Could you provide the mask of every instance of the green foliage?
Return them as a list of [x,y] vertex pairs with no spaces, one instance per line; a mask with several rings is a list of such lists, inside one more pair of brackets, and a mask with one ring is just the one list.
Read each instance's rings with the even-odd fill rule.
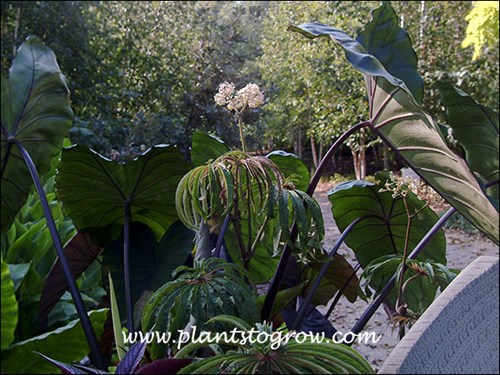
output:
[[[317,23],[311,23],[292,28],[311,38],[322,36],[330,36],[344,48],[348,60],[355,69],[363,73],[367,82],[370,110],[370,126],[386,143],[390,144],[407,163],[431,186],[490,238],[498,244],[498,212],[483,193],[473,174],[446,145],[436,124],[430,115],[420,107],[402,79],[407,76],[396,77],[388,70],[395,70],[393,74],[398,74],[397,65],[387,64],[390,59],[389,55],[385,55],[382,62],[367,52],[361,44],[340,30]],[[404,56],[409,54],[402,50],[396,33],[387,42],[389,46],[398,47],[397,56]],[[405,48],[411,50],[410,40],[406,36]],[[397,19],[393,17],[391,21],[394,28],[398,28]],[[387,2],[381,7],[390,7]],[[378,18],[373,18],[371,22],[377,22]],[[371,28],[370,23],[367,28]]]
[[14,332],[17,324],[18,316],[18,306],[16,298],[14,285],[9,268],[5,262],[1,259],[1,323],[1,350],[3,350],[11,344],[14,339]]
[[304,22],[314,19],[333,19],[344,28],[354,31],[361,26],[362,15],[368,8],[367,3],[339,2],[272,2],[262,29],[263,38],[262,44],[263,54],[257,60],[268,99],[267,103],[263,108],[265,115],[263,119],[267,137],[273,139],[277,147],[289,147],[294,145],[295,153],[302,157],[302,146],[306,136],[317,142],[330,143],[331,139],[341,134],[351,124],[358,123],[365,110],[363,84],[359,76],[354,74],[347,64],[340,57],[340,50],[333,54],[318,52],[314,45],[284,32],[288,25]]
[[[195,231],[199,231],[202,224],[207,223],[210,233],[218,234],[226,215],[230,216],[233,231],[227,238],[229,252],[233,261],[242,265],[251,272],[257,282],[266,282],[272,276],[274,264],[272,260],[273,250],[291,239],[290,227],[296,219],[299,234],[297,243],[290,244],[299,252],[317,249],[324,234],[323,221],[320,208],[316,201],[305,193],[294,188],[293,184],[286,183],[283,174],[270,158],[249,155],[240,151],[230,151],[208,164],[194,168],[184,176],[179,184],[176,195],[176,207],[180,218],[184,224]],[[287,172],[296,171],[302,175],[300,179],[304,180],[308,174],[302,163],[291,159],[286,164]]]
[[199,166],[210,162],[219,157],[225,153],[229,151],[229,149],[222,140],[214,136],[210,135],[198,130],[196,130],[193,135],[192,141],[191,156],[191,160],[194,166]]
[[438,89],[441,95],[443,103],[446,109],[447,121],[453,130],[453,136],[465,150],[465,158],[470,168],[481,176],[485,184],[492,185],[484,191],[495,200],[499,200],[499,115],[491,109],[481,105],[461,90],[445,83],[438,83]]
[[84,146],[77,145],[71,148],[64,149],[56,181],[58,199],[62,202],[64,212],[71,218],[78,229],[90,232],[105,228],[110,233],[109,239],[116,238],[125,218],[125,206],[130,207],[130,220],[145,223],[153,229],[157,238],[161,238],[170,224],[177,220],[174,205],[175,190],[182,176],[188,169],[188,165],[174,147],[160,145],[148,150],[135,159],[125,164],[111,161]]
[[118,359],[121,360],[125,354],[125,346],[122,331],[122,327],[118,304],[117,303],[116,295],[112,278],[111,273],[108,273],[109,283],[111,312],[113,328],[113,332]]
[[[368,215],[372,215],[356,226],[346,238],[346,243],[355,252],[356,256],[362,267],[366,267],[371,261],[386,255],[403,253],[408,219],[403,198],[393,198],[391,192],[380,192],[382,186],[362,181],[351,181],[339,184],[329,193],[333,216],[340,230],[344,231],[347,226],[356,219]],[[437,215],[422,201],[414,194],[409,192],[406,198],[411,214],[417,214],[412,218],[409,242],[409,249],[413,249],[438,219]],[[418,259],[432,259],[440,263],[446,264],[445,252],[446,244],[444,233],[440,230],[426,247]]]
[[[242,374],[299,373],[323,373],[328,374],[349,373],[353,374],[366,373],[373,373],[373,370],[367,361],[353,349],[346,346],[327,342],[313,342],[309,336],[303,340],[295,337],[284,331],[273,332],[271,325],[258,323],[253,328],[238,318],[225,315],[217,317],[211,320],[230,323],[247,334],[252,331],[252,340],[247,340],[236,350],[230,350],[225,353],[208,358],[201,359],[182,369],[179,374],[214,374],[232,372]],[[200,345],[193,345],[179,354],[186,354],[188,349],[192,351]],[[276,341],[276,337],[282,337],[287,334],[289,335],[288,340]],[[266,340],[254,339],[266,334]],[[272,334],[275,339],[271,339]]]
[[[417,71],[417,56],[411,45],[411,42],[408,34],[404,29],[397,27],[398,21],[396,14],[391,7],[384,4],[371,12],[371,20],[357,37],[356,40],[364,47],[367,52],[375,57],[391,75],[403,81],[405,85],[411,93],[418,104],[422,104],[423,92],[423,81]],[[353,58],[349,57],[350,51],[346,48],[346,55],[350,62],[354,65]],[[395,59],[392,51],[398,51],[398,58]],[[363,65],[359,64],[356,69],[363,71]],[[392,77],[388,76],[383,76],[392,83]],[[403,66],[400,61],[405,61]],[[399,86],[399,81],[394,85]]]
[[274,162],[278,167],[283,174],[285,178],[291,182],[298,190],[305,191],[309,185],[310,179],[310,173],[307,167],[303,161],[297,156],[293,154],[279,150],[277,151],[273,151],[266,156]]
[[[136,305],[135,314],[139,318],[142,311],[142,305],[136,304],[142,296],[155,291],[165,283],[172,280],[172,273],[179,266],[184,264],[193,248],[193,233],[178,221],[170,226],[161,240],[157,242],[154,232],[145,224],[134,222],[130,223],[130,241],[129,264],[131,287],[131,304]],[[104,248],[103,267],[111,272],[115,287],[115,293],[122,318],[124,321],[126,308],[125,301],[123,234]]]
[[[403,282],[403,294],[405,303],[410,311],[417,316],[420,316],[429,306],[433,301],[438,287],[443,291],[455,277],[458,272],[449,269],[444,265],[429,259],[424,261],[411,259],[406,259],[407,270]],[[391,254],[375,259],[365,267],[362,277],[365,282],[364,293],[369,297],[373,295],[372,290],[379,291],[389,280],[396,273],[396,286],[399,287],[400,276],[402,271],[403,259],[401,255]],[[396,298],[394,293],[389,298],[393,304]]]
[[493,47],[498,46],[499,36],[499,3],[496,1],[475,1],[473,7],[473,8],[465,18],[468,22],[466,38],[462,41],[462,47],[466,48],[472,45],[474,48],[474,53],[472,59],[475,60],[479,57],[484,47]]
[[[88,354],[89,349],[79,320],[74,320],[65,326],[21,342],[17,342],[4,351],[2,351],[2,362],[1,367],[3,373],[39,374],[55,372],[55,367],[34,352],[39,352],[57,360],[66,362],[79,361]],[[103,329],[103,325],[108,313],[108,309],[103,309],[95,311],[89,313],[91,322],[99,337]]]
[[69,92],[53,51],[41,43],[37,37],[29,37],[19,49],[11,67],[8,80],[2,76],[2,92],[1,177],[2,201],[1,206],[1,228],[2,232],[9,229],[17,213],[24,204],[30,192],[32,185],[31,175],[18,147],[13,144],[14,140],[23,144],[33,160],[39,173],[43,174],[49,171],[51,159],[58,154],[62,146],[63,139],[73,120],[73,113],[70,107]]
[[[199,330],[212,327],[212,332],[217,326],[208,324],[209,319],[215,316],[223,314],[235,315],[249,323],[255,322],[258,316],[258,311],[255,303],[252,289],[248,286],[244,278],[249,276],[242,268],[234,264],[229,264],[218,258],[211,258],[201,261],[195,261],[194,269],[182,266],[175,271],[177,278],[173,281],[166,283],[153,294],[146,305],[142,318],[142,330],[147,331],[154,327],[155,331],[166,332],[172,332],[172,338],[177,337],[179,330],[183,330],[191,321],[191,326],[196,325]],[[166,345],[153,342],[151,346],[151,353],[154,358],[158,358],[163,355]]]
[[[327,269],[325,275],[321,281],[317,291],[311,302],[314,305],[327,305],[335,293],[345,287],[343,294],[349,302],[354,302],[358,295],[358,279],[353,268],[345,258],[339,254],[335,254],[331,263]],[[301,280],[310,281],[308,286],[303,293],[304,297],[309,293],[309,287],[313,285],[323,264],[319,262],[312,262],[305,266],[301,275]],[[350,278],[354,273],[354,277]]]

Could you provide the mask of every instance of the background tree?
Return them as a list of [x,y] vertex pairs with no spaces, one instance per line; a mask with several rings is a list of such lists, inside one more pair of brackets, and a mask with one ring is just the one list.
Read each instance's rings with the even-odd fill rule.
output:
[[[288,25],[314,21],[337,25],[354,37],[366,22],[370,11],[380,4],[375,1],[361,2],[339,1],[313,2],[256,2],[210,1],[184,2],[169,1],[155,2],[87,1],[45,2],[6,1],[1,3],[1,62],[4,75],[17,45],[29,34],[37,35],[54,50],[67,77],[76,119],[70,135],[73,142],[83,143],[113,158],[127,158],[156,143],[172,143],[187,152],[193,131],[198,128],[219,135],[232,147],[239,147],[238,130],[229,112],[216,107],[213,98],[220,83],[230,81],[240,88],[252,81],[263,88],[266,99],[261,111],[247,111],[245,118],[248,149],[260,152],[274,148],[293,150],[314,168],[327,147],[349,126],[366,117],[367,105],[362,77],[347,66],[341,50],[328,40],[309,41],[285,30]],[[461,42],[466,36],[467,23],[462,16],[471,12],[473,3],[466,1],[419,2],[392,1],[393,6],[411,37],[419,58],[419,69],[425,83],[424,105],[442,123],[445,119],[434,82],[443,80],[461,88],[479,102],[498,110],[498,44],[483,49],[483,53],[473,62],[473,48],[462,49]],[[357,178],[385,167],[398,168],[382,145],[372,142],[371,133],[350,140],[340,155],[345,160],[353,158]],[[331,172],[343,171],[341,160],[335,160]]]
[[498,45],[499,37],[499,3],[496,1],[475,1],[473,8],[465,19],[469,22],[467,28],[467,35],[462,43],[462,47],[466,48],[471,45],[474,46],[474,51],[473,60],[477,59],[485,46],[491,48]]

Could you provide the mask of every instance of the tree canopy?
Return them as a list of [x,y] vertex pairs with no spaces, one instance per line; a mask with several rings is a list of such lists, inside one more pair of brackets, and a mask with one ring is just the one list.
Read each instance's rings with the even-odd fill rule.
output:
[[[112,158],[130,158],[147,147],[160,143],[175,144],[187,154],[194,129],[201,129],[223,137],[230,146],[239,146],[238,130],[231,113],[215,104],[214,97],[221,82],[233,82],[238,89],[249,83],[256,83],[264,90],[265,100],[263,107],[245,112],[245,119],[248,148],[255,151],[280,147],[302,153],[311,160],[332,143],[340,133],[363,117],[367,110],[362,76],[348,67],[339,48],[323,48],[329,40],[309,41],[287,31],[288,25],[314,21],[337,25],[355,37],[367,20],[367,14],[379,4],[374,1],[277,2],[261,1],[237,2],[223,1],[176,2],[105,1],[34,2],[2,1],[1,51],[2,71],[4,76],[17,46],[29,35],[35,35],[54,50],[68,82],[76,119],[69,135],[74,142],[83,143]],[[419,69],[425,83],[424,104],[442,122],[444,116],[434,84],[438,80],[443,80],[461,88],[479,102],[498,110],[498,45],[490,44],[495,36],[488,25],[498,21],[498,5],[495,12],[485,4],[465,1],[424,2],[394,1],[392,5],[401,19],[401,25],[409,32],[419,59]],[[461,43],[472,39],[491,45],[479,55],[470,48],[462,49]],[[479,23],[476,37],[465,31]],[[468,13],[469,26],[462,17]]]

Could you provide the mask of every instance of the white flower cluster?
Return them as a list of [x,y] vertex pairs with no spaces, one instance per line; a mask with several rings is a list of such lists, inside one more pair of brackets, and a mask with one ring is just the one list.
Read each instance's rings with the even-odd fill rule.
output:
[[393,198],[402,197],[406,197],[408,191],[412,191],[419,199],[427,203],[434,209],[441,209],[446,203],[443,198],[422,180],[409,177],[403,177],[396,175],[392,172],[390,172],[390,176],[384,187],[379,190],[380,192],[391,191]]
[[229,110],[240,112],[247,108],[256,108],[263,104],[264,100],[264,95],[257,84],[250,83],[235,93],[235,85],[232,83],[225,82],[220,84],[218,93],[214,96],[215,102],[218,106],[225,106],[226,104]]

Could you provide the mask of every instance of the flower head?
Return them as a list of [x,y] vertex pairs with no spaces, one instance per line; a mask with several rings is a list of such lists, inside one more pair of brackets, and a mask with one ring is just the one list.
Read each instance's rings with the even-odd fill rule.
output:
[[235,89],[235,85],[232,83],[225,82],[219,85],[218,93],[214,96],[215,103],[220,106],[226,105],[231,100],[234,95]]
[[232,83],[225,82],[221,84],[220,83],[218,92],[214,97],[216,105],[223,106],[227,105],[227,108],[232,111],[242,111],[246,108],[256,108],[263,104],[264,100],[264,95],[257,84],[250,83],[235,93],[235,85]]

